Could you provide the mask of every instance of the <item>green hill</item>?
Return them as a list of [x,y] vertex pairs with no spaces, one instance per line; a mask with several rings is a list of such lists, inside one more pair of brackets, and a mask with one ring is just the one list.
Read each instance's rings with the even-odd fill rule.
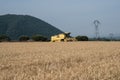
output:
[[7,14],[9,15],[4,15],[0,16],[0,34],[5,34],[9,36],[12,40],[18,40],[19,37],[23,35],[26,35],[30,37],[33,35],[39,34],[44,36],[50,39],[51,36],[59,33],[60,33],[64,32],[60,30],[46,22],[44,22],[44,21],[34,17],[27,15],[15,15]]

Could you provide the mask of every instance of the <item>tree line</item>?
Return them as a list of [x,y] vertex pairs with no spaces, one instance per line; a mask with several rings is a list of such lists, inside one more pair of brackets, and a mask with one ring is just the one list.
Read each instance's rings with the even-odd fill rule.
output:
[[[34,35],[31,37],[24,35],[19,37],[19,40],[16,40],[21,42],[28,41],[42,41],[43,42],[48,41],[50,40],[46,37],[42,35],[37,35],[39,34],[35,35]],[[0,42],[11,41],[12,41],[10,37],[6,35],[0,35]],[[86,36],[77,36],[75,37],[77,41],[88,41],[90,39]]]
[[[50,41],[48,38],[42,35],[36,34],[38,35],[34,35],[30,37],[25,35],[19,37],[19,40],[15,40],[18,41],[22,42],[31,41],[38,41],[45,42]],[[112,40],[108,38],[102,37],[104,38],[100,38],[96,40],[95,38],[89,38],[86,36],[81,36],[79,35],[74,38],[78,41],[120,41],[120,39],[112,39]],[[9,36],[5,35],[0,35],[0,42],[5,42],[14,41],[12,40],[11,39]]]
[[[25,41],[48,41],[48,40],[45,36],[39,35],[34,35],[31,37],[24,35],[22,36],[21,37],[20,35],[19,40],[16,41],[22,41],[20,42]],[[0,42],[8,41],[12,41],[9,36],[5,35],[0,35]]]

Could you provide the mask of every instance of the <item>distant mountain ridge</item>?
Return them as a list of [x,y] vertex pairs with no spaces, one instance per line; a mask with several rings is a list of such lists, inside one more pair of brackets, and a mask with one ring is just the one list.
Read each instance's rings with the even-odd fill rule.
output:
[[1,15],[0,18],[0,34],[5,34],[9,36],[12,40],[18,40],[20,36],[25,35],[29,36],[30,37],[33,35],[39,34],[44,36],[50,39],[51,36],[56,34],[63,33],[63,31],[62,31],[48,23],[40,19],[36,18],[32,16],[26,15],[18,15],[12,14],[9,14],[5,15]]

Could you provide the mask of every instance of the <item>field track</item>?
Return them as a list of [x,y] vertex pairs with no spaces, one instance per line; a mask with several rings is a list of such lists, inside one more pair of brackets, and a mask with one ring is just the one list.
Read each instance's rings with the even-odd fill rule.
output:
[[120,80],[120,42],[58,42],[54,43],[50,42],[10,42],[12,43],[6,42],[2,42],[4,43],[0,43],[0,80]]

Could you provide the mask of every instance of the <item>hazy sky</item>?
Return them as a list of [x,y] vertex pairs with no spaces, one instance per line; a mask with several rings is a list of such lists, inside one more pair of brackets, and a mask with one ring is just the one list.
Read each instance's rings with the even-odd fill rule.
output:
[[25,14],[29,15],[34,16],[43,20],[64,31],[67,32],[71,32],[73,36],[79,35],[83,35],[94,36],[95,31],[93,23],[94,20],[98,19],[101,23],[99,27],[100,31],[100,35],[103,36],[101,35],[107,36],[109,33],[120,34],[120,0],[0,0],[0,15],[9,14]]

